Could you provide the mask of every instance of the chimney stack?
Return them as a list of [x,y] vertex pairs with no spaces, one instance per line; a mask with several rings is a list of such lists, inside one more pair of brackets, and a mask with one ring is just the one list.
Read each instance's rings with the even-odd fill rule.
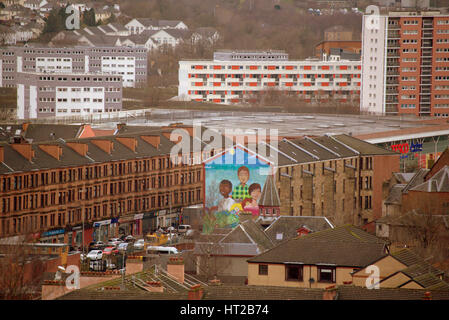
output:
[[141,139],[150,144],[154,147],[154,148],[159,149],[160,143],[160,135],[144,135],[146,136],[141,136]]
[[12,146],[11,147],[29,161],[31,162],[34,157],[34,150],[32,149],[32,145],[27,143],[17,143],[19,144],[14,143],[10,145]]

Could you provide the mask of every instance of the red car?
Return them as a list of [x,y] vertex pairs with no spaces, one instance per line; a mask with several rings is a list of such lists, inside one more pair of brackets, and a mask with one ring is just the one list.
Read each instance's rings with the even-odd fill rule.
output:
[[117,247],[114,246],[110,246],[103,249],[103,255],[109,255],[113,253],[114,254],[118,254],[119,251],[118,251]]

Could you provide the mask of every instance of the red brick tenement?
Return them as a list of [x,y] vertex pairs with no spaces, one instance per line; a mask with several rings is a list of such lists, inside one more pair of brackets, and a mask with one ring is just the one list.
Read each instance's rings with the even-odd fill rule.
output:
[[59,140],[48,142],[28,143],[22,139],[0,144],[0,237],[6,237],[32,233],[35,237],[48,242],[65,242],[75,246],[81,243],[81,230],[84,224],[84,242],[87,243],[94,238],[117,236],[120,232],[128,234],[139,235],[161,226],[176,224],[182,207],[203,203],[203,173],[201,160],[210,154],[195,154],[191,151],[191,159],[181,159],[181,154],[175,163],[170,160],[170,153],[175,143],[169,140],[172,128],[168,128],[149,129],[145,132],[105,137],[95,137],[84,139]]
[[449,15],[434,11],[430,12],[391,12],[387,15],[380,15],[377,27],[371,23],[373,19],[368,15],[364,16],[362,36],[362,81],[361,110],[368,113],[385,114],[411,114],[419,116],[434,116],[449,117]]

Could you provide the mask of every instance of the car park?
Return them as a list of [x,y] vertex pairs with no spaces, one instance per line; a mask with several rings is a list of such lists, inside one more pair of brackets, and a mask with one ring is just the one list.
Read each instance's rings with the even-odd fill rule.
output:
[[103,255],[103,251],[101,250],[92,250],[87,254],[87,258],[90,260],[98,260],[102,259]]

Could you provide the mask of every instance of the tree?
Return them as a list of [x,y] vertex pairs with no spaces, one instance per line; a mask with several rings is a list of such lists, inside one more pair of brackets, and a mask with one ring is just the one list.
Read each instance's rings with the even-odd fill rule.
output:
[[44,264],[38,255],[33,255],[28,244],[31,237],[27,236],[10,239],[2,239],[0,246],[0,299],[6,300],[17,299],[30,299],[35,298],[40,289],[42,277],[44,270]]
[[89,9],[91,10],[84,11],[83,15],[82,16],[82,23],[87,26],[95,26],[97,25],[95,16],[95,12],[94,8]]

